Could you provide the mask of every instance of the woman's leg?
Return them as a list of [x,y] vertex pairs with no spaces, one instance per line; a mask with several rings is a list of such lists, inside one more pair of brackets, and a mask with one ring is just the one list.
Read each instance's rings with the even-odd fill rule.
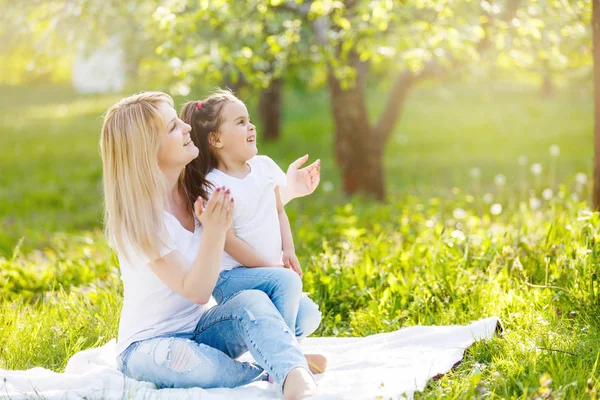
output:
[[221,303],[225,301],[241,291],[250,289],[259,290],[267,294],[281,315],[287,325],[292,331],[296,331],[296,320],[298,313],[302,291],[302,282],[300,278],[296,273],[289,269],[283,268],[256,268],[238,267],[221,273],[213,294],[217,302]]
[[203,344],[223,352],[232,358],[236,358],[248,350],[257,362],[279,385],[283,385],[290,371],[300,368],[309,371],[307,362],[297,345],[296,339],[282,319],[280,314],[264,292],[256,290],[248,290],[237,293],[221,304],[210,309],[202,317],[196,329],[194,340],[198,343]]
[[160,388],[179,388],[198,387],[205,388],[228,387],[236,387],[266,378],[263,368],[253,363],[235,361],[223,352],[203,344],[199,344],[191,340],[177,337],[159,337],[138,342],[131,345],[123,355],[121,369],[126,376],[134,379],[153,383]]
[[307,294],[303,293],[300,299],[298,314],[296,321],[296,325],[295,334],[298,339],[304,338],[309,336],[317,330],[321,321],[322,315],[317,304],[313,300],[309,298]]

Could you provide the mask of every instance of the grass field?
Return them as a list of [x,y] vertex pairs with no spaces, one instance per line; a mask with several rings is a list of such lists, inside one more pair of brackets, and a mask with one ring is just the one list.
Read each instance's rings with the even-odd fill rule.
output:
[[[417,324],[455,324],[497,314],[507,328],[503,337],[471,347],[462,365],[426,389],[418,398],[595,398],[600,384],[598,362],[600,358],[600,217],[588,207],[592,162],[592,93],[568,92],[543,101],[529,88],[443,86],[419,87],[411,97],[385,155],[388,201],[383,205],[359,199],[345,200],[339,190],[339,177],[332,155],[332,129],[326,93],[288,92],[285,99],[284,137],[277,143],[262,144],[259,137],[259,151],[272,157],[283,167],[304,153],[323,159],[322,185],[311,197],[294,201],[288,209],[305,274],[304,285],[325,313],[318,335],[365,335]],[[101,169],[98,146],[102,112],[121,96],[78,96],[60,85],[2,89],[0,108],[0,368],[22,369],[39,366],[61,371],[73,353],[116,337],[121,289],[116,261],[101,234]],[[372,92],[370,106],[376,115],[380,93]]]

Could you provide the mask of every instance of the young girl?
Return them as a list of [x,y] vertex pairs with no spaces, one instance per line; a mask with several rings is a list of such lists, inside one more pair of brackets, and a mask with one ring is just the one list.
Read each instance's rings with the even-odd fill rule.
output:
[[[207,197],[216,188],[227,186],[236,200],[233,225],[227,234],[221,272],[213,293],[217,302],[223,302],[242,289],[257,289],[263,291],[269,296],[287,324],[299,339],[308,336],[318,328],[321,318],[321,314],[316,304],[301,291],[302,270],[296,255],[289,221],[284,209],[282,198],[286,198],[285,173],[267,156],[257,156],[257,135],[245,105],[229,91],[219,90],[205,100],[187,103],[182,107],[181,118],[192,127],[191,138],[200,150],[200,156],[186,167],[185,182],[190,197]],[[314,372],[320,372],[325,368],[326,360],[321,356],[313,355],[307,357]],[[314,176],[318,178],[318,168]]]

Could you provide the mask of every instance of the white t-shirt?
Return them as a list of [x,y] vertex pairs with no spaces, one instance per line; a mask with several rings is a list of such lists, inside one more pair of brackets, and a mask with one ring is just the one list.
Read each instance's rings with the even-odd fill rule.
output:
[[[206,177],[216,187],[225,186],[231,190],[231,194],[235,201],[233,224],[237,237],[245,241],[266,260],[271,263],[281,263],[282,245],[282,240],[276,203],[275,186],[286,186],[286,175],[273,160],[266,156],[256,156],[248,161],[251,171],[247,176],[241,179],[230,176],[217,169],[213,169]],[[224,251],[221,269],[226,270],[241,266],[241,264]]]
[[[124,298],[120,321],[117,344],[117,354],[120,354],[133,342],[167,334],[193,332],[202,314],[216,303],[212,300],[203,306],[188,300],[171,289],[158,278],[148,265],[151,260],[140,256],[131,256],[131,261],[127,260],[121,252],[117,251],[124,288]],[[176,250],[180,251],[190,267],[197,255],[201,243],[202,229],[197,222],[193,233],[184,228],[175,216],[165,211],[165,224],[169,238],[167,245],[160,251],[160,255],[164,256]]]

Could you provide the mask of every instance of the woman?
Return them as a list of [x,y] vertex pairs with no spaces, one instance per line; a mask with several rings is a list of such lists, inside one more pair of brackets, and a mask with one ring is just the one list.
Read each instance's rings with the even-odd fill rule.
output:
[[[151,92],[125,98],[110,108],[105,116],[101,139],[107,234],[119,257],[124,288],[124,298],[117,345],[119,366],[123,373],[133,378],[152,382],[159,387],[234,387],[269,378],[280,385],[285,399],[298,399],[316,394],[316,384],[291,332],[265,293],[253,290],[243,291],[216,306],[210,297],[218,278],[226,231],[231,227],[234,202],[226,188],[217,188],[208,201],[198,197],[192,205],[182,184],[185,166],[199,154],[189,135],[190,127],[177,117],[171,97],[163,93]],[[293,167],[290,188],[299,188],[289,198],[310,193],[316,186],[308,171],[295,172]],[[245,363],[234,360],[246,351],[250,351],[257,363]]]

